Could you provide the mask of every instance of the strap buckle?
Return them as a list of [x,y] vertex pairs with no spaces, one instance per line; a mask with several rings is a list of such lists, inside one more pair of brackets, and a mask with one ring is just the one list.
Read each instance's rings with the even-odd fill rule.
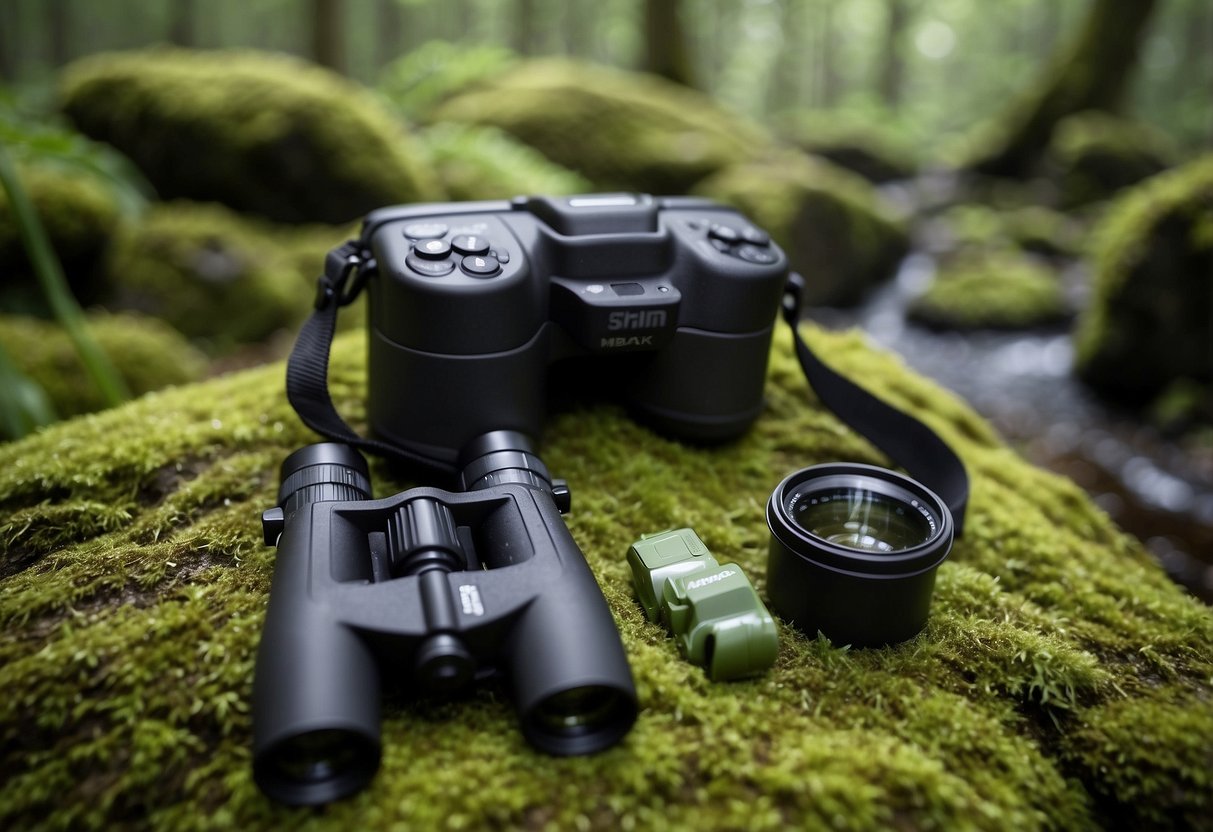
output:
[[364,264],[362,255],[355,241],[349,241],[326,255],[325,271],[317,280],[317,291],[313,305],[316,310],[324,309],[334,302],[339,306],[346,306],[353,302],[360,293],[369,275],[369,270],[361,268]]

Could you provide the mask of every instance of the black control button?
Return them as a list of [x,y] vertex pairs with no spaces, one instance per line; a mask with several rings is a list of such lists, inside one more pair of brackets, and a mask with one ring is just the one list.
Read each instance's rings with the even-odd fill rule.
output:
[[490,248],[488,240],[482,236],[476,235],[463,234],[455,236],[451,242],[451,246],[458,254],[465,255],[483,255],[488,253]]
[[427,239],[440,238],[446,235],[449,227],[444,224],[436,222],[418,222],[407,225],[403,230],[404,236],[414,240],[423,240]]
[[503,265],[510,263],[510,255],[508,250],[500,249],[490,251],[490,256],[494,257]]
[[490,256],[471,255],[463,258],[461,262],[461,269],[470,276],[481,278],[494,276],[500,269],[498,258]]
[[738,231],[730,226],[718,224],[714,224],[709,229],[708,233],[710,238],[728,243],[734,243],[740,241],[740,235]]
[[749,244],[738,247],[734,253],[739,258],[752,263],[763,265],[768,265],[776,263],[778,258],[774,251],[767,248],[762,248]]
[[414,253],[420,257],[432,260],[442,260],[449,256],[451,252],[451,244],[442,239],[433,239],[419,242],[414,245]]
[[768,246],[770,242],[769,234],[759,229],[750,227],[743,230],[741,235],[743,240],[747,243],[757,246]]
[[634,296],[644,294],[644,288],[640,283],[626,283],[610,284],[616,295],[621,296]]
[[454,263],[449,260],[438,260],[426,259],[419,257],[415,254],[409,254],[406,258],[406,265],[415,272],[430,277],[440,277],[450,274],[454,269]]

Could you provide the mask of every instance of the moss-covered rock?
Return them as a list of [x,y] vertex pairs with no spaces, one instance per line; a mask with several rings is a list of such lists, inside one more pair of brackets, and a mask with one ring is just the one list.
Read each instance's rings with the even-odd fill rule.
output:
[[[557,758],[537,753],[522,740],[506,695],[489,685],[458,701],[419,702],[393,693],[385,699],[382,770],[367,790],[320,813],[272,805],[251,784],[249,699],[254,657],[275,557],[261,542],[259,513],[274,500],[277,467],[290,450],[313,439],[283,401],[280,364],[167,392],[0,447],[0,687],[0,822],[8,828],[361,828],[866,828],[1081,829],[1119,823],[1208,825],[1213,809],[1207,762],[1213,747],[1213,611],[1183,593],[1070,482],[1026,465],[965,406],[853,335],[807,331],[813,345],[837,367],[894,403],[920,414],[960,449],[974,484],[966,533],[940,571],[927,630],[904,645],[851,651],[783,626],[778,661],[765,677],[718,685],[683,660],[661,627],[648,622],[632,594],[624,553],[639,533],[675,526],[694,526],[716,555],[739,563],[764,593],[767,540],[762,507],[773,486],[792,468],[830,459],[883,462],[875,451],[817,405],[803,382],[785,331],[776,338],[764,414],[744,439],[713,449],[686,447],[634,425],[613,405],[565,411],[552,418],[541,451],[551,469],[572,480],[578,499],[568,521],[607,598],[626,645],[643,708],[635,728],[619,746],[593,757]],[[357,336],[337,343],[331,381],[339,410],[360,421],[365,343]],[[376,492],[383,496],[407,485],[375,463]]]
[[64,110],[84,134],[111,143],[134,161],[164,199],[184,198],[220,202],[238,210],[288,222],[348,222],[382,205],[442,197],[409,135],[372,94],[319,67],[281,55],[241,51],[205,52],[159,48],[140,52],[105,54],[82,59],[64,70],[61,93]]
[[1060,205],[1070,208],[1109,198],[1122,189],[1160,172],[1169,167],[1171,155],[1163,137],[1146,125],[1096,111],[1073,115],[1061,121],[1056,128],[1046,153],[1046,164],[1052,179],[1058,184]]
[[[215,204],[175,202],[158,204],[116,240],[108,262],[111,306],[138,310],[160,317],[216,354],[237,344],[259,341],[278,330],[299,323],[310,308],[313,290],[299,275],[300,261],[279,243],[268,229]],[[321,272],[322,260],[317,260],[311,273],[313,277]]]
[[[183,384],[201,378],[206,368],[206,358],[189,341],[162,321],[129,313],[114,315],[98,313],[88,316],[88,330],[118,371],[132,395],[136,396],[172,385]],[[96,411],[105,407],[105,398],[88,375],[71,341],[65,332],[53,323],[26,317],[0,316],[0,346],[22,373],[36,382],[47,394],[58,416],[65,417]]]
[[1092,301],[1081,317],[1076,337],[1076,366],[1080,377],[1105,395],[1141,403],[1160,393],[1170,382],[1183,378],[1206,383],[1213,381],[1213,319],[1208,302],[1213,293],[1213,153],[1150,179],[1118,199],[1094,233],[1092,248],[1094,289]]
[[914,299],[909,309],[911,319],[940,329],[1027,328],[1055,324],[1068,319],[1070,312],[1058,273],[1014,249],[965,253],[947,260],[924,293]]
[[948,251],[1014,247],[1041,255],[1070,257],[1077,256],[1081,251],[1083,240],[1083,227],[1077,220],[1065,214],[1040,205],[1026,205],[1004,209],[998,209],[976,203],[963,203],[949,208],[928,221],[927,227],[932,243]]
[[547,158],[588,178],[596,188],[646,191],[659,194],[682,193],[703,177],[729,164],[754,158],[769,149],[771,141],[758,127],[724,111],[707,96],[656,77],[562,59],[522,61],[492,81],[487,80],[435,109],[432,119],[498,127],[540,151]]
[[497,128],[455,124],[439,124],[421,131],[418,135],[444,188],[453,200],[475,200],[509,198],[524,194],[571,194],[585,192],[593,187],[584,177],[550,161],[537,151]]
[[386,66],[381,74],[377,88],[400,112],[411,120],[425,122],[434,109],[445,100],[481,81],[491,79],[504,72],[519,59],[511,49],[495,45],[478,45],[465,42],[429,41]]
[[[46,164],[21,166],[18,174],[47,234],[73,292],[82,303],[89,303],[96,299],[101,289],[100,280],[106,247],[120,225],[121,215],[112,194],[96,179],[80,172]],[[0,309],[38,312],[42,306],[18,226],[5,191],[0,187],[0,275],[4,276],[0,285]]]
[[860,120],[844,113],[829,111],[806,111],[786,114],[777,119],[777,130],[782,137],[805,152],[822,157],[839,166],[857,173],[874,184],[912,177],[916,171],[917,166],[913,153],[895,134],[880,123],[872,120]]
[[735,206],[771,235],[788,254],[793,269],[801,272],[807,279],[806,299],[813,304],[851,304],[859,302],[874,285],[893,275],[900,260],[908,249],[908,234],[902,223],[893,219],[880,204],[872,187],[858,176],[799,153],[788,153],[759,162],[732,166],[702,182],[694,192]]

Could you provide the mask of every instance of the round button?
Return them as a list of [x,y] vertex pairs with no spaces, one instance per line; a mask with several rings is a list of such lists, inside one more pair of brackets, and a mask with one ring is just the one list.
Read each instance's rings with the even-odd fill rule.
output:
[[768,234],[762,230],[750,227],[743,230],[741,235],[743,240],[747,243],[757,246],[768,246],[770,243],[770,238]]
[[496,274],[500,268],[498,260],[491,256],[472,255],[464,257],[461,263],[461,269],[470,276],[481,278],[490,277]]
[[498,260],[500,264],[504,265],[510,263],[510,254],[508,250],[504,249],[495,249],[490,252],[490,256],[494,257]]
[[762,248],[752,245],[741,245],[734,253],[739,258],[752,263],[763,265],[769,265],[777,262],[777,256],[774,252],[767,248]]
[[454,269],[454,263],[449,260],[435,260],[422,258],[410,253],[406,258],[406,265],[414,271],[428,277],[440,277],[450,274]]
[[436,222],[417,222],[407,225],[403,230],[404,236],[416,240],[420,240],[444,237],[448,231],[448,227],[444,224]]
[[488,253],[490,248],[488,240],[484,236],[464,234],[455,236],[451,242],[451,247],[458,253],[464,255],[482,255]]
[[451,253],[451,244],[442,239],[431,239],[414,244],[414,253],[421,257],[433,260],[439,260],[444,259]]
[[713,239],[728,243],[734,243],[740,240],[740,235],[738,231],[730,226],[715,224],[710,227],[708,234]]

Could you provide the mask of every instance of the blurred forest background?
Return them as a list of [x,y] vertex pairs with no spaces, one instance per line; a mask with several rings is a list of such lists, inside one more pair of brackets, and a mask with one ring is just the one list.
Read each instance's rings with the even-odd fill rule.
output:
[[358,217],[382,204],[600,190],[697,193],[734,204],[767,229],[811,282],[811,319],[827,326],[856,326],[969,400],[1030,458],[1076,479],[1124,527],[1143,539],[1173,577],[1206,600],[1213,600],[1213,2],[1202,0],[491,0],[0,0],[0,382],[0,433],[8,437],[151,390],[282,357],[307,310],[324,252],[351,234]]

